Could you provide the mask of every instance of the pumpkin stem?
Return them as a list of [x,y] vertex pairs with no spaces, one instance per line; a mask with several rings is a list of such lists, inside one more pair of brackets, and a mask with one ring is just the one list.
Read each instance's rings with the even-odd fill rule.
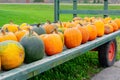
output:
[[57,35],[58,33],[58,32],[56,28],[54,30]]
[[47,23],[50,24],[51,24],[50,20],[47,20]]
[[38,27],[42,24],[40,23],[38,23],[37,26]]
[[6,28],[5,31],[8,32],[9,32],[8,28]]
[[63,28],[61,20],[60,22],[59,20],[60,28]]
[[6,33],[3,29],[2,29],[1,31],[4,36]]
[[18,27],[18,31],[22,30],[18,25],[17,29]]
[[32,30],[29,28],[28,27],[29,35],[30,37],[33,33],[33,30]]
[[79,25],[83,27],[83,24],[79,23]]
[[109,23],[112,23],[112,20],[110,20]]
[[56,32],[58,28],[57,25],[54,25],[54,29],[51,30],[50,33]]
[[13,20],[10,20],[10,24],[13,24]]

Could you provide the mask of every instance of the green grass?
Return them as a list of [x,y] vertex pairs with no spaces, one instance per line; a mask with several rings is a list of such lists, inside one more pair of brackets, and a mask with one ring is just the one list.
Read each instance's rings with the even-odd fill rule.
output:
[[[87,52],[87,53],[80,56],[56,67],[45,72],[36,77],[30,78],[33,80],[33,79],[38,80],[91,80],[89,79],[97,73],[100,72],[103,68],[99,65],[98,60],[97,52]],[[48,5],[34,4],[0,4],[0,26],[2,26],[7,23],[9,23],[10,20],[12,20],[15,22],[13,23],[20,24],[26,22],[26,23],[33,24],[41,22],[45,22],[47,20],[54,21],[54,6],[52,5]],[[93,5],[80,5],[79,4],[78,9],[98,9],[98,8],[102,10],[104,8],[100,5],[97,6],[97,7]],[[70,15],[61,14],[63,15],[60,15],[60,20],[63,21],[67,21],[72,19],[72,15],[68,14]],[[120,58],[120,39],[119,37],[117,37],[118,45],[118,49],[117,60],[119,60]],[[72,9],[72,6],[70,5],[63,5],[62,4],[61,9]],[[78,16],[82,17],[89,16],[103,16],[101,15],[92,15],[81,14]],[[109,6],[109,9],[119,9],[120,7],[120,6]],[[111,17],[113,18],[118,17],[120,17],[120,16],[112,15]]]
[[[26,23],[33,24],[41,22],[44,22],[49,19],[49,20],[53,22],[54,20],[54,7],[53,5],[49,5],[35,4],[26,4],[28,5],[24,4],[0,4],[0,26],[2,26],[7,23],[9,23],[10,20],[12,20],[15,22],[13,23],[20,24],[26,22]],[[103,7],[100,5],[96,6],[98,7],[91,5],[80,5],[79,4],[78,9],[101,9],[102,11]],[[72,19],[72,15],[68,14],[70,15],[61,14],[63,15],[60,15],[60,20],[63,21],[67,21]],[[72,9],[72,6],[70,5],[63,5],[59,8],[62,9]],[[87,16],[103,16],[101,15],[94,15],[82,14],[78,16],[84,17]],[[120,6],[110,6],[109,9],[119,9]],[[117,16],[111,16],[114,18]]]

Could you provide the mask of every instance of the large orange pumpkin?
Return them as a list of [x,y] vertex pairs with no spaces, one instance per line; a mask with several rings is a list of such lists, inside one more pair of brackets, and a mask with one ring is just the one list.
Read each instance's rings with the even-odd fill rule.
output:
[[97,36],[100,37],[104,35],[104,23],[100,20],[96,20],[94,23],[95,27],[96,25],[97,32]]
[[63,44],[62,40],[58,34],[44,34],[40,35],[40,37],[43,41],[45,46],[45,50],[46,54],[50,56],[56,54],[60,53],[61,51],[62,53],[63,48]]
[[89,24],[86,26],[85,27],[87,30],[89,34],[89,39],[90,41],[96,39],[97,35],[97,30],[95,26],[91,24]]
[[81,30],[79,30],[75,28],[69,28],[65,30],[64,33],[64,38],[65,44],[67,48],[72,48],[76,47],[80,45],[82,41],[82,35],[80,31]]
[[76,27],[79,29],[82,35],[82,43],[86,43],[89,39],[89,33],[87,29],[83,26],[77,25]]

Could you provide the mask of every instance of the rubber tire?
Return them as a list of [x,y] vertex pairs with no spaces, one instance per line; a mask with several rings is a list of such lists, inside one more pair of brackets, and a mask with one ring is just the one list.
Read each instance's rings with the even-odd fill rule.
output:
[[[99,62],[102,67],[109,67],[113,65],[116,59],[117,47],[117,43],[115,38],[114,40],[112,40],[98,47],[98,58]],[[110,42],[113,42],[115,46],[114,52],[114,56],[111,62],[109,59],[108,58],[108,53],[110,52],[108,52],[110,44],[112,43]]]

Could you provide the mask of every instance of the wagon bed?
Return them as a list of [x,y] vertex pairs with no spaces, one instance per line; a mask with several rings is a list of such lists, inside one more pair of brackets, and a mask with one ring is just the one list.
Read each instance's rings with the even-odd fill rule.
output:
[[100,46],[101,45],[105,44],[105,43],[110,41],[114,39],[118,36],[120,35],[120,30],[117,31],[106,35],[105,35],[101,37],[99,37],[96,39],[92,41],[87,41],[89,42],[80,45],[80,46],[70,49],[64,49],[64,51],[58,54],[51,56],[47,56],[42,59],[32,63],[28,64],[24,64],[18,68],[10,70],[11,71],[2,71],[0,74],[0,80],[25,80],[37,75],[47,70],[52,68],[65,62],[78,56],[85,53],[86,52]]

